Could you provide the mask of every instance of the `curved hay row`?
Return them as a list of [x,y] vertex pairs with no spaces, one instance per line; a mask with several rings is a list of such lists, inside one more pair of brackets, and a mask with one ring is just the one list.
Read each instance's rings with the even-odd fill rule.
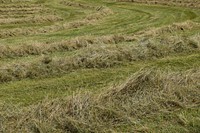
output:
[[[174,54],[192,53],[200,51],[200,46],[199,40],[193,41],[189,39],[185,38],[173,38],[169,37],[169,40],[165,37],[161,39],[162,41],[156,40],[150,40],[146,42],[141,42],[141,44],[128,46],[124,45],[105,45],[107,46],[101,45],[93,45],[84,49],[76,55],[65,57],[58,58],[44,57],[41,59],[28,63],[24,62],[4,65],[0,67],[0,82],[5,82],[27,78],[47,77],[51,75],[57,75],[66,73],[75,70],[82,68],[108,68],[113,66],[117,64],[120,64],[124,62],[130,62],[140,60],[146,60],[162,58]],[[30,52],[34,52],[32,49]]]
[[83,3],[79,3],[67,0],[68,1],[64,0],[59,3],[62,4],[66,6],[75,7],[81,8],[84,9],[94,9],[92,10],[97,9],[98,9],[98,7],[90,5],[89,6],[87,2],[87,4]]
[[159,5],[174,6],[180,6],[184,7],[199,8],[200,6],[200,1],[196,0],[116,0],[119,2],[130,2],[139,3],[150,4],[155,5],[159,4]]
[[172,32],[189,31],[193,29],[199,28],[200,26],[198,23],[190,22],[192,21],[186,21],[188,22],[179,23],[175,23],[171,25],[157,28],[150,28],[149,30],[141,31],[137,32],[132,35],[110,35],[98,37],[94,37],[88,36],[79,37],[65,41],[64,40],[59,42],[51,43],[40,43],[34,44],[36,43],[30,44],[18,45],[12,46],[8,46],[0,45],[0,58],[19,57],[21,57],[31,55],[36,55],[47,54],[55,52],[68,51],[76,50],[87,46],[93,44],[116,44],[126,42],[132,42],[136,41],[139,42],[141,37],[155,37],[160,35],[161,34],[171,34]]
[[108,8],[103,8],[100,10],[95,12],[95,13],[87,15],[84,19],[76,21],[70,22],[71,23],[57,24],[49,26],[45,26],[41,28],[37,29],[32,27],[24,28],[23,29],[19,28],[1,30],[0,34],[0,38],[13,37],[24,35],[30,35],[39,34],[50,33],[59,31],[69,29],[78,28],[82,26],[93,24],[94,24],[101,19],[102,19],[107,16],[112,14],[114,12]]
[[3,13],[13,13],[20,12],[35,11],[39,11],[44,10],[44,7],[19,7],[21,6],[17,7],[13,7],[7,6],[9,7],[3,7],[5,8],[0,7],[0,11],[1,15]]
[[0,24],[4,25],[9,24],[25,24],[30,23],[28,24],[33,24],[37,23],[38,25],[38,23],[53,22],[61,21],[63,20],[62,18],[55,15],[47,15],[43,16],[39,15],[35,15],[34,17],[30,16],[32,17],[20,18],[13,18],[1,19],[0,17]]
[[93,37],[89,36],[77,37],[73,39],[51,43],[39,43],[27,44],[12,46],[8,46],[0,45],[0,58],[6,58],[21,57],[30,55],[34,55],[49,54],[55,52],[70,51],[77,50],[90,45],[97,44],[118,44],[118,43],[134,41],[136,39],[134,38],[129,36],[119,35],[109,35],[111,36]]
[[56,12],[55,14],[55,10],[53,10],[40,4],[31,4],[29,5],[25,4],[21,4],[9,5],[5,4],[0,6],[0,21],[1,27],[6,26],[11,24],[13,25],[14,23],[17,27],[17,24],[27,24],[25,25],[34,24],[42,23],[57,22],[63,20]]
[[26,2],[32,2],[34,0],[0,0],[0,3],[13,3]]
[[154,37],[163,35],[170,34],[178,32],[182,32],[191,31],[189,30],[200,28],[200,24],[189,20],[181,23],[174,23],[170,25],[156,28],[151,28],[140,31],[132,35],[134,35],[138,37]]
[[19,8],[17,9],[22,8],[34,8],[38,9],[42,7],[44,7],[44,5],[36,3],[29,3],[31,2],[27,3],[19,2],[21,3],[14,3],[6,4],[8,3],[2,4],[1,3],[0,8],[3,9],[10,9],[8,8],[14,9],[16,9]]
[[[113,87],[99,94],[93,94],[89,93],[81,94],[77,94],[67,98],[44,101],[37,105],[14,111],[14,110],[9,111],[5,110],[0,116],[2,119],[3,131],[10,132],[14,131],[19,132],[69,132],[73,133],[77,132],[104,132],[115,131],[123,125],[129,126],[126,131],[130,132],[131,131],[137,132],[153,130],[152,127],[147,128],[146,130],[142,129],[143,125],[146,125],[143,120],[148,117],[148,118],[155,117],[163,113],[167,116],[177,110],[192,109],[198,108],[200,105],[200,90],[199,86],[200,76],[200,68],[196,69],[192,69],[185,72],[164,72],[160,70],[149,69],[147,70],[143,70],[135,74],[120,85]],[[189,125],[188,120],[175,117],[169,117],[166,121],[170,119],[184,123],[184,128],[188,128],[187,125]],[[191,130],[196,128],[189,126]]]

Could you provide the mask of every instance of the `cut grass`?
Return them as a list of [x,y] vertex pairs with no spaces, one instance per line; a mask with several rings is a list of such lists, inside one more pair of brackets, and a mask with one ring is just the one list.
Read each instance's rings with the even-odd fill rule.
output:
[[194,68],[199,68],[200,60],[199,61],[200,56],[199,54],[190,55],[190,56],[186,55],[181,57],[177,56],[173,57],[167,57],[166,59],[162,59],[155,61],[138,61],[134,63],[127,64],[116,66],[112,68],[104,69],[83,69],[69,73],[65,75],[58,77],[54,77],[43,79],[28,79],[20,81],[15,82],[5,83],[0,86],[1,94],[0,102],[4,102],[14,104],[30,105],[31,104],[36,103],[47,97],[52,98],[61,97],[68,95],[77,90],[81,91],[85,91],[89,90],[94,91],[101,91],[100,87],[101,88],[105,87],[111,84],[114,84],[126,79],[126,77],[133,74],[142,68],[154,67],[154,66],[164,70],[183,71]]
[[[153,69],[142,70],[136,73],[122,84],[111,88],[99,94],[93,94],[88,93],[82,94],[77,94],[65,99],[58,99],[53,101],[49,100],[43,102],[35,106],[31,106],[27,109],[22,110],[18,110],[19,112],[15,114],[11,114],[8,112],[4,112],[4,118],[3,122],[6,126],[1,130],[12,132],[10,131],[26,132],[24,131],[33,132],[66,132],[64,131],[73,132],[104,132],[115,131],[125,126],[132,127],[132,129],[126,128],[127,132],[134,131],[152,131],[155,128],[149,127],[151,124],[144,125],[143,121],[137,121],[140,119],[144,120],[153,116],[158,116],[153,120],[164,115],[168,120],[168,122],[173,119],[177,126],[169,127],[168,130],[173,131],[184,131],[191,130],[197,132],[199,128],[198,120],[195,112],[193,112],[194,117],[195,117],[193,122],[188,121],[184,114],[175,115],[178,110],[183,112],[186,110],[193,109],[198,110],[199,102],[199,86],[198,82],[200,78],[199,75],[199,69],[193,69],[183,72],[170,72],[160,71],[157,67],[157,70]],[[11,124],[14,120],[16,124]],[[170,113],[174,113],[171,116]],[[9,120],[8,118],[14,118]],[[166,120],[162,120],[163,123]],[[157,122],[155,120],[153,124]]]
[[[98,0],[0,0],[0,114],[0,132],[31,132],[35,133],[42,132],[57,133],[70,132],[74,133],[105,132],[183,132],[187,133],[192,132],[197,133],[200,129],[200,118],[199,113],[200,93],[199,78],[200,66],[200,11],[197,7],[199,6],[197,0],[194,6],[195,0],[184,0],[180,3],[172,2],[172,0],[164,1],[147,0],[148,5],[139,3],[147,1],[122,2]],[[166,3],[171,5],[165,6]]]

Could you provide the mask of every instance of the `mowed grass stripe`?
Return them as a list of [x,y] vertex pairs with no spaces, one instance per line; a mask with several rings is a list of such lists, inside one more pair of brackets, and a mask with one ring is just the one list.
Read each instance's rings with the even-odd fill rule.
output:
[[33,104],[47,97],[52,98],[61,97],[69,95],[76,91],[87,91],[88,89],[91,91],[97,91],[97,92],[101,91],[101,88],[104,88],[112,84],[118,83],[124,80],[129,76],[133,74],[137,71],[143,68],[154,67],[156,68],[177,71],[185,71],[189,69],[194,68],[199,69],[200,59],[200,54],[195,54],[193,55],[187,55],[180,57],[179,56],[169,57],[165,59],[161,59],[156,61],[140,61],[133,63],[116,66],[112,68],[102,69],[81,69],[59,77],[55,77],[42,79],[28,79],[20,81],[5,83],[0,85],[0,91],[2,92],[0,96],[0,102],[4,102],[12,104],[17,104],[28,105]]
[[157,42],[149,43],[145,45],[124,45],[107,45],[103,46],[93,45],[89,47],[84,48],[83,50],[76,54],[71,56],[58,58],[57,57],[53,58],[48,56],[38,60],[29,63],[23,62],[15,64],[8,64],[4,66],[1,66],[0,74],[0,82],[5,82],[24,79],[24,78],[28,78],[47,77],[51,75],[57,75],[75,70],[82,68],[107,68],[112,67],[118,64],[122,64],[124,62],[131,62],[139,60],[146,60],[157,59],[176,54],[185,53],[199,52],[200,47],[198,43],[189,39],[184,39],[185,43],[180,42],[176,43],[161,45],[163,44],[153,44]]
[[[120,14],[120,17],[118,16],[114,18],[118,18],[116,20],[112,19],[109,21],[105,23],[100,24],[102,25],[106,25],[107,27],[105,28],[101,27],[101,29],[98,28],[99,26],[97,28],[99,29],[93,29],[92,32],[88,26],[86,28],[90,31],[86,31],[86,32],[90,32],[91,33],[95,31],[100,31],[97,33],[101,33],[100,30],[101,30],[105,32],[103,33],[107,32],[104,30],[108,29],[108,27],[112,27],[113,26],[111,25],[107,25],[110,24],[110,21],[118,22],[122,22],[122,24],[121,24],[117,27],[113,27],[113,28],[117,29],[119,26],[122,30],[123,29],[122,25],[124,25],[128,27],[127,25],[127,21],[128,22],[126,17],[122,20],[117,20],[120,18],[124,16],[128,16],[127,15],[121,14]],[[159,20],[168,20],[168,21],[171,19],[167,18],[171,16],[171,14],[172,14],[177,12],[177,13],[180,11],[174,11],[174,8],[173,10],[171,9],[165,8],[167,9],[160,13],[164,13],[168,16],[166,17],[164,14],[159,15],[159,17],[155,17],[157,18],[161,17],[161,19]],[[133,31],[139,30],[142,27],[150,26],[148,25],[152,23],[153,22],[148,22],[149,21],[147,18],[147,21],[143,21],[147,23],[145,24],[149,24],[145,26],[143,25],[139,26],[139,28],[135,29],[131,29],[129,25],[129,29],[128,31],[132,30]],[[179,18],[178,17],[178,16],[182,16],[185,20],[186,19],[188,18],[179,14],[178,14],[174,16],[177,16],[175,17],[171,17],[172,18],[174,19],[175,18],[180,21],[185,21]],[[135,17],[134,11],[132,11],[129,16],[131,16]],[[151,7],[148,7],[151,9],[145,12],[152,12],[152,9],[155,9]],[[157,26],[161,25],[157,23],[161,21],[159,21],[156,19],[156,24],[153,25],[159,25]],[[133,22],[131,21],[136,19],[132,18],[134,19],[129,18],[130,22]],[[156,13],[151,13],[154,14],[158,14],[158,12],[154,12]],[[138,25],[134,26],[130,26],[133,27],[138,27]],[[133,6],[135,5],[132,5],[132,8],[137,8]],[[85,31],[86,29],[84,28],[81,30]],[[138,14],[138,15],[136,14],[136,16],[142,16]],[[61,28],[56,28],[58,29],[54,31],[56,31]],[[121,10],[121,12],[119,13],[122,13],[123,10]],[[149,8],[147,7],[145,7],[145,9]],[[170,22],[172,22],[176,21],[174,20],[172,21]],[[124,31],[122,31],[119,29],[122,33]],[[160,10],[159,6],[158,9],[159,10]],[[172,10],[171,12],[168,11]],[[117,32],[116,30],[113,31]],[[58,35],[57,32],[56,35]],[[144,7],[140,7],[143,8],[144,8]],[[127,31],[126,28],[125,30]],[[66,30],[65,33],[66,35]],[[126,12],[124,13],[126,14]],[[168,14],[169,14],[170,14],[169,16]],[[62,31],[61,33],[63,33]],[[68,33],[67,35],[69,35]],[[113,18],[113,15],[112,16]],[[162,18],[163,16],[163,19]],[[137,20],[136,21],[137,23]]]
[[48,32],[52,33],[53,32],[57,32],[61,30],[68,29],[73,29],[81,27],[87,25],[89,25],[96,24],[94,23],[98,21],[96,20],[102,19],[107,16],[113,13],[112,12],[112,11],[107,8],[103,8],[99,11],[97,11],[92,14],[90,14],[81,20],[80,21],[76,21],[67,23],[60,23],[62,24],[57,23],[51,26],[47,26],[37,29],[39,28],[33,27],[35,28],[29,28],[31,27],[20,29],[22,28],[6,29],[2,30],[1,35],[0,33],[0,38],[4,38],[20,36],[24,36],[38,34],[47,34]]

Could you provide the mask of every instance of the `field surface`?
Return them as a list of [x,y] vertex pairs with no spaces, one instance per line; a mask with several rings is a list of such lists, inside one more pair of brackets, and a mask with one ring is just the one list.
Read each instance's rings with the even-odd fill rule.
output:
[[133,133],[137,132],[152,133],[200,133],[200,1],[196,0],[0,0],[0,133],[105,133]]

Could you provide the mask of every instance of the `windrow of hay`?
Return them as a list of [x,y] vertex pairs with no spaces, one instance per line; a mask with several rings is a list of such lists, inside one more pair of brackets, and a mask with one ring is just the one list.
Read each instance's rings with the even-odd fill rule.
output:
[[13,19],[18,18],[23,18],[30,17],[32,15],[30,14],[16,14],[18,15],[14,14],[9,15],[3,14],[1,16],[0,14],[0,19],[10,19],[15,18]]
[[[6,106],[2,106],[1,110],[5,110],[0,115],[0,131],[5,132],[31,132],[35,133],[42,132],[58,132],[60,133],[65,132],[70,133],[103,132],[118,132],[117,129],[121,127],[128,126],[132,128],[126,132],[142,132],[141,127],[147,126],[142,121],[151,115],[151,117],[156,116],[162,113],[166,115],[174,112],[178,110],[197,108],[200,106],[200,88],[199,84],[200,80],[200,68],[188,70],[185,72],[166,72],[153,68],[151,69],[146,69],[139,71],[120,85],[113,87],[99,94],[83,93],[76,94],[67,98],[53,100],[46,100],[37,105],[27,107],[23,109],[14,109]],[[183,121],[179,116],[175,118],[167,118],[172,119],[178,123],[184,123],[184,125],[188,125],[187,120]],[[192,126],[190,130],[198,131],[198,127]],[[145,131],[149,132],[152,131],[150,126]],[[183,127],[187,129],[187,126]]]
[[7,5],[1,5],[0,8],[0,23],[1,25],[18,24],[33,23],[31,24],[37,23],[54,22],[64,20],[55,12],[56,11],[39,4],[31,4],[29,5],[25,4],[19,5],[21,4],[11,5],[5,4]]
[[75,21],[70,23],[64,24],[64,26],[66,29],[77,28],[82,27],[80,26],[90,25],[99,21],[101,21],[101,19],[109,15],[112,15],[113,13],[113,12],[110,8],[104,7],[101,8],[93,13],[88,15],[83,19],[78,21]]
[[17,36],[23,35],[28,36],[26,35],[41,34],[50,33],[66,29],[69,29],[78,28],[82,26],[95,24],[97,22],[101,20],[105,17],[112,14],[113,13],[112,10],[106,7],[104,7],[99,10],[95,12],[92,14],[87,15],[86,17],[81,20],[77,20],[69,23],[59,24],[55,24],[50,26],[46,26],[39,28],[39,29],[35,27],[21,28],[6,29],[3,29],[0,33],[0,38],[12,37]]
[[[185,21],[187,22],[179,23],[175,23],[171,25],[158,28],[151,28],[147,30],[140,31],[131,35],[118,35],[120,34],[113,35],[109,35],[98,37],[88,36],[76,37],[76,38],[65,41],[65,40],[59,42],[51,43],[42,43],[24,44],[20,44],[16,46],[8,46],[0,45],[0,58],[19,57],[31,55],[38,55],[52,53],[58,51],[69,51],[76,50],[81,48],[86,47],[91,44],[116,44],[124,42],[132,42],[137,41],[142,44],[150,42],[149,41],[149,37],[157,38],[158,36],[158,39],[160,35],[164,35],[164,37],[160,37],[160,41],[167,43],[171,43],[173,44],[178,42],[176,41],[184,41],[185,39],[178,36],[171,36],[171,34],[182,31],[186,31],[194,29],[200,27],[200,25],[197,23],[189,21]],[[68,24],[77,27],[81,25],[74,23]],[[192,38],[190,43],[194,42]],[[197,41],[198,43],[198,39],[194,39]],[[165,35],[168,34],[170,35]]]
[[42,8],[45,8],[41,6],[37,6],[33,5],[33,7],[27,6],[21,5],[23,6],[0,6],[0,12],[3,13],[12,13],[21,12],[25,12],[23,13],[30,11],[38,11],[45,10]]
[[106,68],[111,67],[115,65],[127,62],[142,60],[149,60],[161,58],[165,57],[169,55],[183,53],[192,53],[200,51],[200,46],[199,40],[192,40],[185,38],[169,38],[170,42],[167,40],[160,39],[141,41],[140,44],[128,45],[91,45],[84,48],[76,54],[72,56],[57,58],[52,58],[46,55],[44,58],[28,63],[25,62],[21,63],[10,64],[4,65],[0,67],[0,82],[5,82],[22,79],[26,78],[47,77],[51,75],[63,74],[80,68]]
[[34,27],[25,27],[22,29],[23,28],[19,28],[5,29],[1,30],[0,34],[0,38],[14,37],[19,36],[25,36],[29,35],[40,34],[51,33],[57,31],[62,30],[65,28],[62,25],[58,24],[53,24],[55,25],[48,26],[38,27],[40,28]]
[[94,6],[88,5],[88,2],[87,4],[85,3],[81,3],[73,2],[68,0],[64,0],[60,2],[62,4],[68,6],[76,7],[86,9],[96,9],[96,7]]
[[173,6],[179,6],[186,7],[195,8],[199,8],[200,6],[200,1],[196,0],[116,0],[119,2],[131,2],[138,3],[151,4],[155,5],[160,4],[158,5]]
[[21,15],[25,15],[34,16],[34,15],[39,13],[42,14],[42,11],[44,13],[48,11],[49,10],[34,10],[22,11],[18,10],[20,11],[10,11],[6,12],[8,11],[3,12],[2,11],[0,15],[3,16],[7,15],[8,16],[4,18],[9,18],[11,16],[19,17],[17,16]]
[[128,42],[136,40],[134,37],[127,36],[123,35],[109,35],[105,36],[97,37],[88,36],[78,37],[68,40],[65,41],[65,40],[57,42],[49,43],[37,43],[33,42],[33,44],[20,44],[13,46],[0,45],[0,58],[8,58],[21,57],[30,55],[34,55],[49,54],[54,52],[63,51],[70,51],[77,50],[90,45],[97,44],[117,44],[123,42]]
[[34,0],[0,0],[0,3],[13,3],[26,2],[30,2]]
[[198,28],[200,28],[200,24],[189,20],[184,22],[178,23],[174,23],[170,25],[156,28],[155,27],[153,28],[146,29],[138,32],[133,35],[140,37],[146,37],[144,36],[150,37],[154,37],[162,35],[170,34],[178,32],[182,32],[187,31]]
[[61,21],[64,20],[60,17],[55,15],[47,15],[43,16],[39,15],[34,15],[36,16],[31,16],[24,18],[7,18],[1,19],[0,17],[0,24],[25,24],[29,23],[33,24],[38,23],[53,22]]
[[11,9],[16,8],[16,9],[23,8],[28,8],[41,9],[39,8],[44,7],[44,5],[35,3],[29,3],[31,2],[28,3],[24,2],[26,3],[21,2],[19,3],[10,3],[8,4],[4,3],[6,4],[1,4],[0,7],[0,9],[8,9],[13,8]]
[[11,15],[17,15],[15,16],[22,14],[26,14],[33,15],[33,18],[36,13],[46,13],[51,12],[52,14],[52,9],[48,8],[43,5],[39,4],[34,4],[28,3],[30,4],[25,3],[27,4],[19,3],[21,4],[4,4],[0,5],[0,13],[1,17],[3,15],[7,15],[9,17]]

